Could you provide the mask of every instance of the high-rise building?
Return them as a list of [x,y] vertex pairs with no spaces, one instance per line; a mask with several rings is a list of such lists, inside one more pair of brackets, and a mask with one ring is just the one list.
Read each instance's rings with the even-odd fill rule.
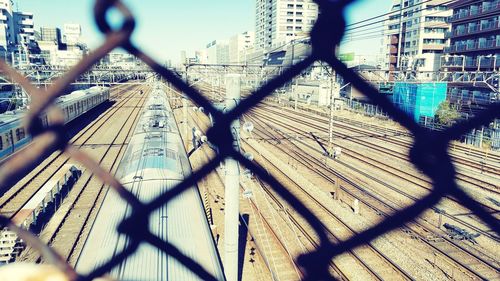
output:
[[256,49],[261,49],[268,50],[272,48],[276,48],[289,42],[295,39],[306,37],[316,21],[318,14],[318,7],[313,0],[256,0],[256,22],[255,45]]
[[14,45],[16,40],[15,31],[13,27],[13,4],[11,0],[0,0],[0,52],[4,55],[11,50]]
[[82,32],[81,25],[77,24],[64,24],[63,28],[64,32],[64,38],[63,42],[70,46],[75,45],[77,45],[81,40],[81,36]]
[[245,63],[249,54],[249,53],[254,46],[255,40],[255,33],[247,31],[240,34],[235,35],[230,38],[229,43],[229,62],[234,64],[238,64]]
[[[451,27],[451,31],[446,34],[450,41],[442,60],[442,68],[444,71],[457,72],[488,72],[499,71],[500,65],[500,0],[488,1],[457,0],[448,6],[453,10],[453,14],[450,18]],[[498,101],[498,94],[490,88],[495,88],[499,85],[490,85],[486,83],[475,83],[474,85],[463,83],[450,83],[449,98],[451,103],[455,104],[465,113],[474,113],[492,102]]]
[[229,44],[227,40],[215,40],[208,44],[206,48],[207,52],[207,63],[210,64],[228,64],[229,62]]
[[491,71],[498,68],[496,59],[500,57],[500,0],[492,1],[484,1],[460,0],[448,5],[453,11],[453,15],[449,21],[451,24],[451,31],[446,34],[450,41],[449,46],[445,50],[447,61],[443,62],[448,69],[459,70],[478,70]]
[[384,44],[386,56],[386,68],[389,70],[413,70],[417,72],[417,78],[423,80],[431,80],[435,78],[433,71],[438,71],[440,66],[440,58],[446,45],[445,34],[449,29],[449,25],[446,20],[451,15],[452,11],[446,6],[447,0],[439,0],[420,2],[417,0],[394,0],[391,10],[391,14],[387,18],[384,25]]
[[41,27],[40,29],[40,33],[41,41],[48,41],[55,42],[58,44],[62,43],[61,42],[61,30],[58,28]]
[[180,53],[180,64],[181,66],[187,63],[187,54],[185,50],[182,50]]
[[34,32],[35,34],[34,25],[33,13],[25,12],[14,12],[14,28],[16,36],[15,44],[26,46],[34,43],[35,39]]
[[197,63],[202,64],[207,64],[208,62],[208,54],[206,49],[201,50],[195,51],[195,57],[197,61]]
[[61,32],[59,28],[40,27],[40,38],[37,43],[40,50],[41,55],[44,59],[46,64],[56,64],[57,54],[61,46]]
[[32,47],[33,43],[35,42],[35,35],[33,14],[31,13],[18,11],[14,12],[13,9],[13,0],[0,0],[0,51],[5,57],[7,53],[17,50],[16,45],[20,46],[25,49]]

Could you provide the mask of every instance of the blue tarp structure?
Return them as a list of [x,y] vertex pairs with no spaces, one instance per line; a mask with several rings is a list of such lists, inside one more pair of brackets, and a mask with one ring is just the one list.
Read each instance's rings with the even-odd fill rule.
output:
[[421,117],[425,116],[427,117],[434,118],[436,111],[441,103],[446,100],[447,92],[447,82],[410,83],[404,82],[396,82],[394,86],[394,93],[392,97],[393,103],[408,114],[413,117],[416,122],[419,122]]

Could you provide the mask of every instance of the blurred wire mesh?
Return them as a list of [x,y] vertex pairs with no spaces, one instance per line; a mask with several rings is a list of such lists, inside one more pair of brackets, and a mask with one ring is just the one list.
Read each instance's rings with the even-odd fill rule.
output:
[[[182,263],[201,278],[207,280],[216,280],[213,276],[191,259],[183,255],[172,245],[155,236],[144,227],[139,231],[137,225],[147,225],[148,216],[155,210],[183,192],[213,171],[227,156],[236,159],[267,183],[300,214],[311,224],[320,240],[319,247],[314,251],[295,258],[305,273],[305,280],[318,280],[333,279],[329,272],[329,262],[335,256],[375,239],[379,236],[410,221],[435,204],[445,195],[451,195],[472,211],[499,235],[500,223],[457,185],[454,179],[455,170],[447,151],[449,143],[476,127],[489,124],[494,118],[500,117],[500,104],[493,104],[474,118],[459,123],[443,131],[433,132],[422,128],[407,115],[393,105],[386,96],[381,94],[341,62],[334,54],[335,48],[341,41],[346,25],[343,13],[346,6],[356,0],[314,0],[319,5],[320,13],[311,34],[312,55],[290,67],[280,75],[271,79],[231,111],[226,113],[219,112],[198,90],[189,86],[175,74],[158,63],[130,41],[135,25],[135,20],[129,9],[120,0],[97,0],[94,7],[95,19],[99,28],[106,36],[103,44],[45,90],[36,88],[24,77],[0,60],[0,70],[14,82],[20,84],[31,97],[32,103],[24,121],[35,143],[17,154],[0,167],[0,189],[7,189],[40,163],[49,155],[58,149],[64,150],[98,176],[106,184],[112,187],[132,208],[132,215],[121,223],[119,231],[128,236],[131,242],[123,252],[111,257],[109,261],[87,276],[78,276],[68,264],[35,236],[11,223],[6,217],[0,217],[0,226],[7,226],[17,233],[26,243],[40,252],[48,263],[52,263],[65,272],[70,280],[90,280],[103,275],[134,253],[140,243],[150,243]],[[256,105],[317,61],[326,62],[356,88],[362,92],[376,105],[384,109],[390,117],[408,129],[414,136],[415,142],[410,154],[411,161],[434,181],[433,191],[411,206],[397,213],[375,226],[345,241],[335,244],[330,241],[321,221],[282,185],[261,168],[232,148],[231,122]],[[213,116],[216,125],[209,130],[207,136],[219,149],[219,154],[201,169],[190,176],[183,182],[146,205],[142,203],[128,191],[110,174],[105,171],[87,155],[70,145],[64,136],[63,119],[60,113],[51,107],[55,100],[71,82],[87,71],[102,58],[114,49],[120,47],[136,56],[163,78],[185,94],[198,106],[202,107]],[[120,29],[112,29],[105,17],[111,9],[117,9],[123,16],[123,22]],[[46,109],[59,121],[47,127],[42,127],[36,118]]]

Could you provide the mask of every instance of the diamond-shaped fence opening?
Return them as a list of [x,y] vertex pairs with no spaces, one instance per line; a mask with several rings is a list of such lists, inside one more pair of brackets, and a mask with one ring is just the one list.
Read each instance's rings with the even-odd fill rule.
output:
[[[131,242],[125,250],[111,258],[107,263],[81,279],[88,280],[104,275],[131,255],[141,243],[149,243],[179,261],[202,279],[209,280],[217,279],[193,260],[183,254],[174,246],[152,234],[144,227],[151,213],[177,196],[215,170],[226,157],[232,157],[268,184],[314,228],[320,245],[312,252],[296,257],[305,274],[305,279],[312,280],[330,279],[329,264],[332,258],[361,245],[368,243],[381,235],[414,219],[437,203],[443,196],[452,195],[499,235],[500,226],[498,220],[481,207],[476,201],[459,188],[454,179],[455,170],[447,150],[449,142],[456,139],[476,127],[489,124],[493,119],[500,117],[500,104],[494,104],[473,118],[459,123],[441,132],[432,132],[424,129],[356,74],[345,66],[334,54],[335,47],[339,44],[346,26],[343,14],[345,7],[355,0],[315,0],[321,12],[310,35],[312,50],[311,55],[270,80],[232,110],[226,113],[219,112],[198,90],[189,86],[175,74],[155,61],[131,42],[130,37],[135,27],[135,19],[126,6],[119,0],[97,0],[94,9],[96,21],[100,29],[106,36],[105,42],[44,91],[35,87],[25,78],[5,63],[0,62],[0,68],[4,74],[23,87],[31,97],[32,103],[25,120],[30,133],[34,138],[34,144],[16,155],[0,167],[0,188],[4,190],[15,183],[55,150],[64,150],[116,191],[132,207],[132,215],[121,223],[119,231],[128,236]],[[327,63],[356,88],[413,134],[415,141],[409,156],[415,165],[433,180],[433,192],[369,229],[335,245],[329,239],[322,222],[298,199],[262,168],[232,148],[231,122],[245,113],[317,61]],[[213,116],[216,125],[209,130],[208,137],[219,149],[219,154],[207,164],[175,187],[147,204],[141,202],[121,185],[112,175],[105,171],[87,155],[70,145],[64,135],[62,119],[56,110],[51,110],[57,122],[45,128],[36,121],[41,112],[50,109],[55,100],[70,83],[85,72],[112,50],[119,46],[140,59],[160,76],[186,95],[197,105]],[[33,235],[15,226],[6,217],[0,217],[0,224],[10,228],[29,245],[42,253],[47,261],[55,264],[73,279],[77,276],[72,268]],[[105,18],[110,9],[117,9],[123,15],[123,23],[120,29],[113,30]]]

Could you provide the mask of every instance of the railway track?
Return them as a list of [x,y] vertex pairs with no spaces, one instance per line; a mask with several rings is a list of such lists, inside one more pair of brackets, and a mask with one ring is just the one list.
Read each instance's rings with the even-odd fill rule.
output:
[[[334,243],[338,243],[343,240],[358,233],[343,222],[340,218],[327,208],[305,189],[285,173],[284,173],[270,160],[263,158],[266,167],[272,167],[273,170],[272,175],[278,178],[286,177],[287,186],[294,194],[297,198],[303,202],[313,202],[316,208],[310,204],[305,203],[310,209],[323,214],[318,218],[325,223],[332,223],[332,218],[335,222],[335,226],[331,228],[327,228],[328,233]],[[411,276],[372,245],[368,244],[349,251],[349,254],[353,256],[354,261],[358,264],[375,280],[412,280]],[[306,229],[304,221],[297,219],[297,215],[290,211],[291,206],[285,206],[277,196],[273,194],[271,187],[260,181],[269,195],[278,206],[284,211],[288,213],[294,225],[309,242],[315,247],[319,247],[317,239],[310,234],[311,230]],[[257,153],[256,149],[252,147],[252,152]],[[251,147],[251,144],[246,143],[247,145]],[[264,163],[259,163],[262,167]],[[335,228],[335,232],[331,230]]]
[[[412,280],[409,275],[395,264],[385,255],[370,245],[367,245],[355,250],[350,251],[350,255],[352,255],[353,261],[360,265],[374,280]],[[319,247],[317,240],[314,236],[310,234],[312,230],[307,230],[304,222],[296,218],[297,215],[290,212],[291,207],[286,207],[277,196],[273,194],[267,184],[258,179],[257,180],[258,183],[279,209],[286,214],[292,224],[307,240],[313,248]],[[295,183],[294,188],[302,191],[302,196],[297,197],[304,199],[301,201],[305,202],[303,195],[320,207],[322,211],[335,219],[338,225],[344,228],[343,239],[357,233],[325,207],[304,189],[285,174],[283,173],[280,175],[287,177],[290,182]],[[332,261],[330,263],[331,270],[335,273],[337,278],[344,280],[349,280],[346,274]],[[329,230],[329,234],[337,244],[342,239],[336,234]],[[268,161],[265,166],[273,166],[278,169],[272,162]],[[282,249],[286,249],[283,243],[278,239]],[[273,236],[278,237],[275,231],[270,228],[273,233]],[[222,180],[217,172],[217,174],[222,185]],[[198,123],[197,128],[203,128]],[[253,207],[257,208],[256,204],[252,203]],[[373,256],[378,262],[374,262]],[[254,149],[253,153],[258,153]],[[265,223],[269,226],[269,223]]]
[[[284,154],[292,156],[298,161],[313,170],[314,172],[322,177],[333,186],[338,186],[353,199],[358,199],[366,206],[376,212],[384,216],[388,216],[392,213],[397,212],[397,209],[375,196],[367,193],[367,191],[353,182],[345,178],[342,178],[340,184],[332,179],[342,177],[337,173],[326,168],[322,163],[300,148],[292,150],[285,150],[281,145],[276,147]],[[442,245],[436,245],[427,241],[426,236],[434,231],[420,225],[416,227],[411,224],[408,228],[419,237],[424,242],[434,250],[439,252],[439,254],[451,262],[458,268],[464,267],[459,271],[475,278],[484,279],[483,272],[498,274],[498,267],[490,262],[485,260],[474,253],[465,249],[449,239],[439,236],[447,242]],[[355,187],[356,191],[351,190],[349,187]],[[463,265],[464,261],[472,266]],[[269,125],[269,119],[264,123]],[[283,138],[278,137],[277,140],[281,141]]]
[[[69,161],[69,158],[61,151],[57,151],[51,155],[37,167],[9,190],[0,198],[0,213],[6,216],[13,217],[31,197],[35,195],[39,188],[41,188],[63,165]],[[71,143],[76,143],[82,140],[81,145],[84,145],[90,138],[85,136],[90,130],[102,127],[105,122],[111,118],[115,111],[111,110],[100,116],[100,118],[94,121],[84,130],[75,135],[71,141]],[[130,89],[128,88],[115,94],[113,98],[119,97]]]
[[[498,171],[500,160],[500,154],[493,152],[489,153],[469,145],[466,145],[455,142],[451,146],[449,153],[456,162],[463,162],[471,164],[473,166],[477,166],[477,162],[488,160],[490,164],[494,164]],[[408,148],[411,147],[413,142],[411,138],[412,136],[408,131],[389,128],[343,117],[334,116],[334,120],[339,122],[342,124],[347,124],[355,126],[357,128],[369,128],[371,132],[369,132],[370,134],[384,132],[386,136],[396,138],[397,140],[387,139],[394,144]],[[303,110],[314,114],[307,117],[312,118],[321,122],[327,123],[329,119],[329,113],[308,108]],[[265,102],[265,104],[276,108],[276,104],[271,102]],[[474,158],[475,159],[468,159],[464,158],[464,155]],[[284,109],[290,111],[290,110],[291,109]],[[325,118],[320,118],[319,116],[323,117]]]
[[[396,173],[392,170],[397,170],[388,165],[383,162],[369,158],[347,148],[346,153],[347,155],[367,164],[379,168],[384,167],[384,171],[397,177],[400,177],[420,188],[424,189],[427,191],[431,191],[432,187],[432,182],[426,182],[423,184],[410,178],[414,175],[410,173]],[[359,174],[363,175],[373,181],[377,182],[383,186],[411,200],[410,204],[419,200],[419,196],[416,196],[408,192],[390,184],[385,181],[366,172],[344,161],[340,160],[336,162]],[[441,214],[453,221],[469,228],[498,243],[500,239],[499,237],[459,218],[446,213]],[[276,124],[291,131],[297,132],[300,130],[295,127],[275,119],[270,120],[266,118],[266,121],[271,121]],[[320,155],[324,152],[315,147],[305,142],[300,140],[301,144],[316,152]],[[484,208],[493,213],[497,211],[486,205],[482,204]],[[281,132],[282,139],[284,140],[293,138],[291,136],[287,136]],[[447,199],[457,204],[461,204],[453,198],[447,197]],[[269,123],[265,123],[267,127],[274,131],[277,129],[269,125]],[[403,204],[398,206],[394,208],[404,208]],[[328,146],[325,143],[323,145]],[[387,200],[391,200],[388,197]]]
[[[250,235],[253,239],[260,254],[264,259],[267,266],[273,276],[277,280],[297,280],[303,278],[303,273],[297,266],[293,258],[294,256],[286,242],[282,239],[283,235],[275,230],[272,226],[273,222],[269,222],[268,216],[261,212],[255,199],[247,199],[248,205],[241,204],[240,219],[245,225]],[[195,126],[206,133],[207,128],[206,124],[207,120],[202,121],[202,116],[192,116],[197,114],[190,111],[189,114]],[[220,190],[215,192],[224,192],[224,181],[219,171],[215,171],[208,176],[214,175],[216,177],[215,181],[219,184],[209,186],[214,191],[215,186],[219,186]],[[275,248],[271,248],[269,239],[273,239],[281,253],[278,258],[272,252]],[[254,223],[253,225],[241,214],[245,211],[259,217],[253,219]],[[205,161],[209,161],[211,157],[207,151],[207,147],[202,147],[203,156]],[[216,202],[224,198],[222,196],[214,197],[211,191],[212,199]],[[243,185],[240,185],[240,191],[246,190]]]
[[[82,191],[88,192],[85,184],[82,184],[83,181],[87,181],[92,177],[88,172],[82,174],[82,176],[68,194],[62,204],[42,230],[39,237],[46,243],[53,247],[66,257],[67,252],[73,250],[73,245],[63,245],[59,247],[52,244],[62,225],[70,223],[74,220],[80,222],[86,222],[86,219],[82,220],[82,217],[74,218],[69,217],[70,212],[77,208],[76,202],[82,197]],[[116,99],[121,99],[112,109],[103,114],[100,118],[90,125],[80,134],[75,137],[72,141],[73,145],[80,149],[86,149],[93,139],[102,139],[95,134],[104,130],[104,125],[109,123],[111,119],[117,115],[119,111],[124,109],[131,100],[136,92],[129,92],[130,87],[112,98]],[[63,165],[71,160],[64,154],[58,154],[54,159],[50,165],[50,169],[42,169],[36,176],[42,179],[49,180],[51,176],[47,176],[54,168],[57,172],[58,165]],[[29,248],[23,252],[18,260],[34,262],[39,261],[40,256]],[[101,192],[90,194],[92,202],[96,202],[96,195]],[[36,186],[38,180],[30,181],[30,186]],[[70,235],[71,231],[63,234],[67,237]]]
[[[348,125],[343,122],[336,122],[334,126],[336,135],[343,138],[348,138],[352,141],[379,150],[384,153],[395,157],[405,161],[408,161],[407,155],[403,152],[394,149],[394,147],[401,147],[407,151],[413,146],[413,140],[408,140],[398,137],[395,139],[386,133],[380,133],[380,131],[374,131],[368,130],[361,126],[355,127]],[[456,163],[460,164],[466,167],[475,169],[479,172],[483,172],[491,174],[493,176],[500,176],[500,159],[496,159],[496,154],[492,155],[489,162],[484,162],[484,159],[468,159],[454,152],[451,152],[452,160]],[[329,122],[327,119],[312,115],[312,116],[300,111],[293,111],[286,109],[283,110],[287,112],[287,117],[291,117],[291,115],[299,116],[304,123],[307,119],[307,124],[317,129],[327,132],[329,128],[321,126]],[[381,145],[381,141],[375,144],[367,141],[360,142],[360,140],[352,137],[348,134],[339,132],[338,128],[359,134],[361,137],[368,136],[387,143],[391,145],[390,147],[385,147]],[[481,180],[462,173],[458,173],[458,178],[466,182],[475,184],[474,181],[480,184],[489,184]],[[394,133],[395,137],[404,133]],[[312,121],[317,122],[315,125]],[[280,112],[274,111],[276,113]]]
[[[414,142],[401,139],[402,138],[394,139],[383,134],[379,134],[375,137],[389,144],[402,147],[404,150],[403,152],[393,149],[364,141],[364,145],[404,161],[409,161],[406,151],[409,151]],[[500,168],[494,165],[500,162],[491,161],[488,163],[481,161],[475,161],[462,157],[458,157],[456,153],[452,153],[452,161],[456,164],[460,164],[469,169],[471,168],[476,170],[476,172],[483,173],[487,173],[495,177],[500,177]],[[498,192],[499,188],[498,186],[487,181],[485,181],[467,174],[461,171],[458,171],[456,177],[463,182],[465,182],[477,186],[485,187]],[[342,128],[355,133],[359,133],[362,135],[368,136],[375,133],[359,128],[350,127],[339,123],[335,124],[335,128]],[[354,142],[361,144],[359,140],[354,140]],[[349,135],[344,134],[344,138]]]
[[[92,216],[96,214],[100,203],[104,196],[109,190],[96,175],[88,173],[84,178],[80,179],[75,189],[78,192],[73,194],[75,200],[72,201],[68,212],[65,212],[57,227],[52,227],[56,229],[46,240],[50,246],[57,249],[73,266],[93,222]],[[97,148],[99,153],[96,159],[101,167],[105,168],[107,172],[115,173],[123,153],[127,146],[127,141],[134,129],[139,116],[147,97],[147,93],[137,98],[134,92],[131,96],[134,100],[128,99],[128,102],[121,108],[126,110],[127,116],[122,124],[117,127],[116,133],[111,134],[111,140],[104,141],[105,145]],[[91,139],[96,140],[100,143],[103,141],[97,130],[92,133]],[[132,108],[126,105],[132,101]]]
[[[487,190],[496,195],[500,195],[499,185],[479,179],[471,177],[457,170],[457,177],[460,181],[468,183],[478,188]],[[383,154],[391,156],[405,162],[410,162],[408,156],[399,152],[399,153],[389,149],[353,138],[348,139],[353,142]],[[355,155],[364,159],[369,159],[369,161],[376,162],[383,167],[387,167],[390,166],[386,163],[358,152],[348,146],[340,144],[337,141],[336,146],[340,147],[351,155]],[[268,119],[286,126],[291,127],[289,124],[285,124],[284,121],[277,119],[276,115],[282,112],[266,109],[266,112],[260,109],[251,111],[260,116],[264,116]],[[303,122],[305,120],[288,115],[283,117],[298,124],[304,124],[312,129],[322,131],[326,133],[327,129],[322,126],[308,122]],[[417,179],[425,183],[429,186],[432,186],[432,183],[422,175],[417,175],[407,172],[402,169],[398,169],[398,173],[413,178]],[[293,129],[302,136],[309,136],[309,132],[303,130]],[[334,135],[343,138],[348,138],[349,136],[335,132]]]

